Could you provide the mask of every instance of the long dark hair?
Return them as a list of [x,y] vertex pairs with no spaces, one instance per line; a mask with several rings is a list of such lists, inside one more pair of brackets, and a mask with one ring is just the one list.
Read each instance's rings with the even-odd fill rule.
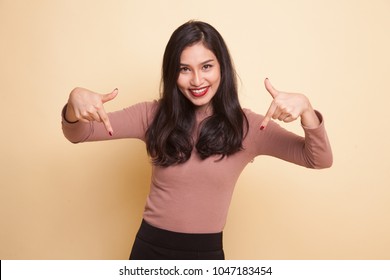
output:
[[[207,23],[196,21],[189,21],[175,30],[167,44],[163,58],[161,89],[161,98],[154,119],[146,133],[146,142],[147,150],[152,159],[153,164],[163,166],[184,163],[190,158],[194,145],[202,160],[213,155],[228,156],[242,149],[242,142],[248,126],[248,122],[238,100],[237,79],[233,64],[227,47],[222,37],[216,29]],[[195,125],[195,106],[181,93],[177,85],[179,75],[181,54],[184,49],[200,42],[214,54],[220,65],[221,79],[218,89],[212,101],[213,114],[202,122],[196,144],[192,136]]]

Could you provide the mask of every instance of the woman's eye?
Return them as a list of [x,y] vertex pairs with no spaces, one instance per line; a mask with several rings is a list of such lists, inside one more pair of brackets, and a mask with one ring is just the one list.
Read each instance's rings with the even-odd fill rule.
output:
[[205,70],[207,70],[213,67],[212,66],[211,64],[207,64],[203,66],[204,71]]
[[188,72],[190,69],[187,67],[181,67],[180,70],[180,72]]

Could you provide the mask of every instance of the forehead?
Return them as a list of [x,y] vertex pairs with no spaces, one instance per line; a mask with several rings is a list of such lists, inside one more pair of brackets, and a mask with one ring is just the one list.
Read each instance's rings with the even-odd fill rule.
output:
[[218,61],[216,57],[212,51],[205,47],[203,43],[199,42],[199,43],[187,47],[181,52],[180,62],[184,64],[193,64],[195,65],[211,59]]

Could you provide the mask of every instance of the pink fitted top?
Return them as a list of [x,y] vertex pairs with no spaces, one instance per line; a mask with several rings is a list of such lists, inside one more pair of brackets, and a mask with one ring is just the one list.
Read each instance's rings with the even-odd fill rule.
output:
[[[246,165],[259,155],[268,155],[309,168],[324,168],[332,166],[332,153],[321,114],[316,112],[321,122],[319,128],[311,129],[303,127],[305,137],[299,136],[284,129],[275,122],[271,121],[265,130],[260,131],[259,127],[264,117],[249,110],[243,109],[249,121],[249,131],[243,142],[243,150],[220,160],[218,155],[201,160],[194,149],[189,160],[185,163],[168,167],[152,166],[152,175],[150,189],[144,211],[144,220],[156,227],[172,231],[186,233],[214,233],[223,231],[234,188],[240,174]],[[135,138],[145,141],[145,133],[153,118],[158,101],[140,103],[108,114],[115,134],[110,137],[102,123],[94,122],[87,123],[81,122],[69,123],[62,116],[62,126],[65,137],[73,143],[125,138]],[[197,115],[197,124],[202,120],[207,116]]]

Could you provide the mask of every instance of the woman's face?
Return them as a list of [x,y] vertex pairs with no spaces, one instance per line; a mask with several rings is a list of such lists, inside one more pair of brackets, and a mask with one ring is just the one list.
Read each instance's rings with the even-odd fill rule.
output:
[[184,49],[180,58],[180,71],[177,83],[180,90],[187,99],[200,109],[208,110],[210,102],[215,95],[219,86],[221,77],[219,63],[213,52],[208,49],[201,43],[197,43]]

